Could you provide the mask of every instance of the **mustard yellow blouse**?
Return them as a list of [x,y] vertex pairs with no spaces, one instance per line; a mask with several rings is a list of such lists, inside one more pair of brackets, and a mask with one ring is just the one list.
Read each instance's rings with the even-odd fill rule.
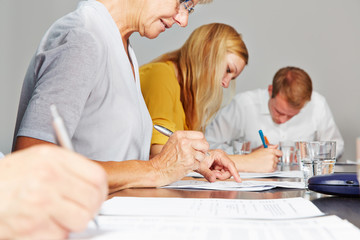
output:
[[[157,124],[165,127],[173,131],[180,130],[187,130],[184,110],[180,98],[180,86],[176,77],[175,68],[174,64],[169,61],[167,62],[150,63],[140,67],[140,76],[141,90],[153,122],[153,124]],[[167,142],[168,138],[154,129],[153,130],[151,144],[159,144],[163,145]]]

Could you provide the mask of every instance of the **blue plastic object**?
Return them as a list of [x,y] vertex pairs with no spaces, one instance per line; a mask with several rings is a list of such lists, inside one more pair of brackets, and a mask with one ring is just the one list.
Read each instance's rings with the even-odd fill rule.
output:
[[314,176],[308,180],[308,188],[313,191],[326,194],[335,195],[347,196],[356,197],[360,197],[360,188],[356,173],[340,173],[338,174],[334,174]]

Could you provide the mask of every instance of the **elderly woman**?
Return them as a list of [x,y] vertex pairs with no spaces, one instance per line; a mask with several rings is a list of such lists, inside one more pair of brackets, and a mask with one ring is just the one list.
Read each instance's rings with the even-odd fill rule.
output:
[[206,2],[202,0],[97,0],[82,1],[76,10],[55,22],[45,34],[31,62],[24,81],[16,125],[14,150],[22,149],[40,143],[56,143],[51,124],[50,105],[55,104],[63,118],[76,151],[101,164],[107,172],[110,192],[132,187],[148,187],[161,186],[180,179],[192,170],[204,173],[209,181],[227,178],[233,175],[241,181],[231,160],[216,154],[209,156],[205,155],[209,146],[201,132],[183,131],[174,133],[160,154],[150,161],[141,161],[149,159],[149,150],[152,131],[152,122],[141,93],[137,60],[129,41],[131,34],[137,31],[143,37],[154,38],[174,24],[186,27],[189,13],[193,11],[196,4]]
[[[150,63],[140,67],[140,75],[142,92],[154,124],[161,125],[173,131],[182,130],[193,130],[204,131],[208,122],[219,109],[222,101],[223,88],[228,88],[231,81],[240,75],[248,61],[248,52],[240,34],[231,26],[219,23],[212,23],[198,28],[193,32],[181,48],[172,52],[164,54]],[[230,156],[239,171],[264,172],[275,171],[281,151],[271,148],[256,151],[248,155],[234,155]],[[167,140],[167,137],[154,130],[151,142],[150,158],[160,153]]]

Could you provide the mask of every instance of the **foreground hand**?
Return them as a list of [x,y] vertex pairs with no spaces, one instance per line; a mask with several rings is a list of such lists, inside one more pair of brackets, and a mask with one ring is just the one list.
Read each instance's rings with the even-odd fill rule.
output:
[[282,155],[281,151],[277,149],[277,145],[269,145],[268,148],[260,148],[254,151],[247,155],[242,155],[243,159],[236,165],[238,165],[238,169],[239,171],[250,172],[272,172],[276,170],[279,159]]
[[45,145],[33,147],[10,154],[0,161],[0,194],[1,198],[0,213],[0,239],[65,239],[71,231],[79,231],[85,229],[88,223],[98,211],[102,203],[106,198],[108,189],[106,173],[100,166],[77,154],[54,146]]
[[192,171],[198,169],[201,161],[205,160],[205,153],[209,150],[209,145],[205,139],[203,133],[196,131],[175,131],[171,136],[167,142],[163,147],[160,153],[150,160],[154,168],[158,171],[160,175],[160,179],[156,185],[161,186],[168,184],[181,179],[187,174]]
[[209,182],[215,182],[217,178],[218,179],[222,180],[229,179],[232,175],[237,182],[241,182],[241,179],[233,161],[230,159],[224,151],[217,149],[209,151],[209,156],[207,156],[205,160],[200,163],[200,168],[196,171],[198,172],[204,176]]

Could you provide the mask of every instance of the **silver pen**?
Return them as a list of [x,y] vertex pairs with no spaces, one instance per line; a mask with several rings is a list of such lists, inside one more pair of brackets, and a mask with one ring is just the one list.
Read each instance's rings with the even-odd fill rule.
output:
[[162,126],[158,125],[154,125],[154,128],[158,131],[166,136],[170,137],[173,133],[172,131]]
[[[161,133],[169,137],[174,133],[170,130],[162,126],[158,125],[154,125],[154,128]],[[210,156],[210,153],[208,152],[204,153],[208,156]]]
[[51,113],[53,118],[53,122],[52,122],[55,133],[56,136],[60,146],[61,146],[69,150],[74,151],[74,149],[72,143],[65,127],[65,125],[62,118],[60,116],[55,105],[54,104],[50,106]]
[[[53,122],[52,122],[56,137],[58,141],[60,146],[72,151],[74,151],[74,149],[70,138],[67,131],[63,120],[59,114],[55,105],[53,103],[50,107],[50,110],[53,118]],[[99,228],[98,221],[97,223],[96,216],[93,220],[94,224],[95,224],[96,228]]]

